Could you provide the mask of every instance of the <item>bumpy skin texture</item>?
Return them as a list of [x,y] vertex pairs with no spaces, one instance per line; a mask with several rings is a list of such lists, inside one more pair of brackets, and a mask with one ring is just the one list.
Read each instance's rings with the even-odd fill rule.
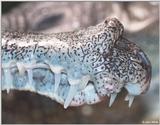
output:
[[[2,35],[2,89],[4,90],[13,89],[28,90],[40,93],[49,97],[64,105],[65,109],[69,106],[78,106],[85,103],[90,104],[96,103],[102,100],[106,95],[111,96],[110,105],[113,103],[117,93],[119,93],[124,86],[127,89],[129,94],[127,97],[130,103],[132,103],[130,96],[138,95],[146,91],[149,87],[151,76],[151,66],[149,61],[145,54],[138,46],[122,37],[123,33],[123,26],[116,18],[107,18],[104,22],[92,27],[72,32],[61,33],[44,35],[45,34],[34,34],[30,33],[26,34],[17,32],[12,33],[10,32],[4,32]],[[9,77],[11,82],[6,81]]]

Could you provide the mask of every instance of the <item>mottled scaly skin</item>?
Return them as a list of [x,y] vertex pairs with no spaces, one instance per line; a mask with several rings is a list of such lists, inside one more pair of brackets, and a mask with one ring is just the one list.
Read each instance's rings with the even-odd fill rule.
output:
[[[11,71],[14,68],[10,68],[12,61],[15,65],[19,65],[16,63],[21,63],[24,65],[31,66],[33,70],[28,70],[28,75],[24,72],[23,75],[18,75],[17,67],[11,74],[13,75],[13,81],[16,81],[12,88],[24,90],[25,86],[23,83],[27,84],[30,78],[27,78],[30,76],[32,78],[30,86],[33,86],[34,90],[31,90],[43,94],[52,98],[64,105],[65,109],[68,105],[77,106],[85,103],[92,104],[98,102],[106,95],[113,97],[112,95],[120,92],[123,87],[124,87],[128,90],[129,94],[133,96],[138,95],[146,91],[149,86],[150,82],[151,74],[151,67],[150,63],[148,59],[144,53],[138,46],[122,37],[123,33],[123,26],[117,19],[113,18],[109,19],[109,18],[102,23],[96,26],[85,29],[79,30],[72,32],[61,33],[53,34],[38,34],[26,33],[13,32],[15,33],[7,32],[2,33],[2,68],[7,67],[7,65]],[[32,66],[42,63],[49,67],[45,69],[51,69],[51,71],[40,68],[42,67],[33,68]],[[52,94],[52,90],[57,87],[55,87],[59,82],[57,93]],[[5,79],[8,77],[2,74],[4,85],[7,84]],[[35,81],[41,78],[36,78],[37,77],[44,76],[43,81]],[[22,87],[14,87],[18,84],[22,83]],[[57,77],[60,77],[61,81],[57,82]],[[43,83],[42,87],[38,87],[41,86],[37,83]],[[114,99],[111,99],[111,105]],[[4,70],[4,72],[8,72],[8,70]],[[29,75],[31,72],[33,76]],[[22,80],[19,80],[21,76]],[[29,90],[31,88],[26,88]],[[85,76],[89,76],[89,78]]]

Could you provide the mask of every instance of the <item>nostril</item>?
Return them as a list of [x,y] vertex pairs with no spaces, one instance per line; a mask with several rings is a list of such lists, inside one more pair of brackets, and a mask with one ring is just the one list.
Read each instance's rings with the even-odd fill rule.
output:
[[108,24],[108,19],[106,19],[104,23],[107,24]]
[[116,21],[112,19],[111,18],[108,22],[108,26],[116,28],[117,26],[117,21]]
[[117,25],[115,24],[121,23],[117,20],[119,19],[113,18],[106,18],[105,20],[105,24],[107,24],[107,25],[115,27]]
[[124,28],[120,21],[116,18],[106,18],[105,23],[105,25],[114,33],[118,33],[116,34],[122,35],[124,30]]

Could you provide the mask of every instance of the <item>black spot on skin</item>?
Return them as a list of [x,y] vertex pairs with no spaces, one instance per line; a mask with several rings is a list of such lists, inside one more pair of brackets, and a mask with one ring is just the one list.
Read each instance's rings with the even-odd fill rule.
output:
[[104,67],[101,67],[101,69],[104,69]]
[[18,38],[18,36],[14,34],[12,37],[13,38]]
[[104,23],[107,24],[108,24],[108,20],[106,19]]
[[96,60],[94,59],[94,58],[90,60],[92,61]]

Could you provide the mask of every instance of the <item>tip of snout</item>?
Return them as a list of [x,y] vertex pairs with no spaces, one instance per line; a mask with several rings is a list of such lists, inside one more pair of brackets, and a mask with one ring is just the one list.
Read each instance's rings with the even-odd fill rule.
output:
[[106,18],[104,22],[105,22],[105,24],[109,25],[107,26],[116,27],[123,27],[122,23],[116,18],[114,18],[116,17],[112,18],[108,17],[110,18]]
[[107,24],[110,22],[120,22],[117,18],[113,17],[107,17],[104,22]]
[[122,35],[124,30],[123,24],[116,18],[106,18],[104,22],[107,27],[114,29],[117,33],[118,34],[119,32],[119,35]]

